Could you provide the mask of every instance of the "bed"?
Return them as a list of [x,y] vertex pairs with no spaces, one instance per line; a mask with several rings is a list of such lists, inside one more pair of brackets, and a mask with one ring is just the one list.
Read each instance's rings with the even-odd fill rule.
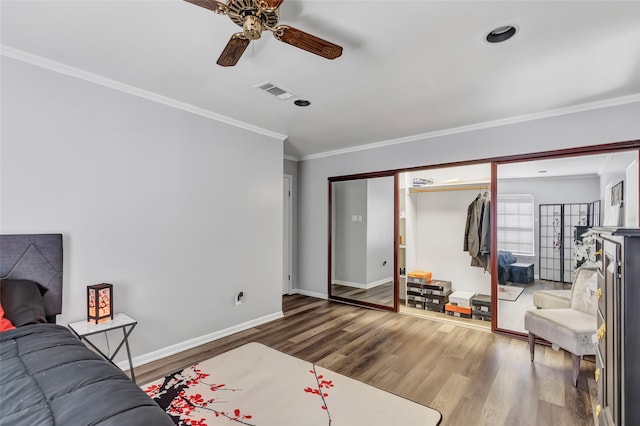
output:
[[55,323],[56,316],[62,312],[62,269],[63,263],[62,234],[37,234],[33,235],[0,235],[0,315],[3,330],[0,334],[0,425],[82,425],[173,425],[166,413],[119,369],[89,349],[66,328]]

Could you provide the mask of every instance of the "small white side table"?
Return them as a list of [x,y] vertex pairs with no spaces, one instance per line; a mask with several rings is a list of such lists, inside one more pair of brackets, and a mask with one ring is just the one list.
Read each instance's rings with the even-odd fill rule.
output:
[[[124,344],[126,347],[131,376],[131,380],[135,383],[135,377],[129,345],[128,341],[128,337],[138,322],[124,313],[116,313],[111,321],[95,324],[84,321],[69,323],[68,327],[77,335],[80,340],[84,340],[88,344],[99,354],[115,366],[113,360]],[[118,345],[115,350],[110,356],[106,354],[92,343],[87,337],[99,333],[106,334],[109,330],[122,329],[123,333],[123,338]]]

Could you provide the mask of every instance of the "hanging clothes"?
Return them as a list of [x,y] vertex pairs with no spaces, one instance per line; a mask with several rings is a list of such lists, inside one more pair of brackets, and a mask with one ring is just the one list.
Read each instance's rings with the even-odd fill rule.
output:
[[482,267],[485,271],[489,268],[490,258],[490,197],[488,192],[484,192],[479,194],[468,207],[463,250],[468,251],[471,257],[471,266]]

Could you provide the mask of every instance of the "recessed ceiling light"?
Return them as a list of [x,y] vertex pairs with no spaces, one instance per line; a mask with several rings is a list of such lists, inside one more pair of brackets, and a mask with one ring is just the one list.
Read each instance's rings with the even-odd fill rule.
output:
[[312,103],[308,100],[304,99],[298,99],[294,101],[294,103],[295,105],[301,107],[306,107],[310,105]]
[[487,34],[486,40],[491,43],[497,43],[505,41],[511,38],[516,32],[516,27],[509,25],[505,26],[502,26],[495,29]]

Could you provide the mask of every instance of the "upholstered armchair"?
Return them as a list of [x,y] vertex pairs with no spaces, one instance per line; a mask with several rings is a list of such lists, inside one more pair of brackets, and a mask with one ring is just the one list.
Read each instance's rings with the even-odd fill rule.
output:
[[572,373],[573,385],[576,386],[582,356],[595,354],[596,315],[597,303],[596,293],[597,283],[597,273],[595,268],[579,268],[575,274],[571,291],[570,306],[562,308],[540,309],[530,310],[525,313],[525,328],[529,333],[529,345],[532,363],[535,355],[535,338],[539,337],[550,342],[554,349],[562,348],[572,354],[573,364]]

